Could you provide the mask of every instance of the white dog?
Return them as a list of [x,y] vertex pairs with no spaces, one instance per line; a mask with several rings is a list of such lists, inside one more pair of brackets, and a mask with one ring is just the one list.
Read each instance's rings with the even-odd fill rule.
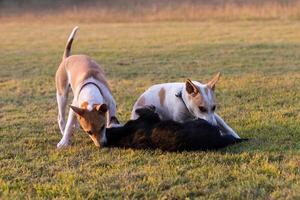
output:
[[177,121],[182,122],[195,118],[200,118],[205,120],[209,122],[214,125],[218,126],[223,134],[228,134],[232,135],[236,138],[240,138],[236,132],[230,127],[226,124],[220,116],[215,113],[216,105],[215,97],[214,92],[215,86],[220,76],[219,72],[213,79],[206,84],[201,83],[196,81],[192,81],[188,79],[185,83],[168,83],[153,85],[142,94],[134,105],[131,116],[132,119],[136,119],[137,117],[135,110],[148,105],[152,105],[156,107],[156,111],[159,115],[161,119],[165,120],[170,119]]
[[[71,134],[72,136],[72,129],[76,122],[76,116],[82,128],[88,134],[97,147],[103,145],[106,141],[106,126],[111,126],[119,123],[115,116],[116,112],[116,104],[105,78],[104,72],[97,63],[87,56],[83,55],[70,55],[71,46],[78,27],[75,27],[70,35],[64,52],[62,61],[56,73],[56,82],[58,110],[58,122],[60,130],[63,136],[61,140],[57,145],[58,149],[69,145]],[[65,110],[67,102],[68,94],[70,88],[73,90],[74,98],[68,116],[67,122],[65,122]],[[108,116],[105,115],[108,109]]]

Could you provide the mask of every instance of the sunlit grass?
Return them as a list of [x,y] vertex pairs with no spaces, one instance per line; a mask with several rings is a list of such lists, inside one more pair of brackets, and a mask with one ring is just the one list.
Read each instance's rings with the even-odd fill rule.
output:
[[[18,20],[0,24],[0,37],[0,108],[0,198],[6,199],[25,198],[91,199],[106,198],[149,198],[153,199],[166,197],[216,199],[299,199],[300,161],[300,120],[300,62],[300,36],[300,22],[287,20],[225,22],[217,21],[196,22],[124,23],[86,23],[80,22],[42,23],[37,20],[31,23],[23,23]],[[69,33],[74,25],[80,25],[80,30],[74,43],[73,52],[88,54],[101,63],[106,73],[118,106],[118,115],[123,123],[129,118],[132,106],[138,96],[152,84],[173,81],[183,81],[187,78],[204,82],[220,71],[223,75],[217,86],[218,113],[243,137],[252,138],[249,142],[228,148],[219,152],[199,152],[167,153],[159,151],[144,151],[116,149],[97,149],[81,130],[75,133],[70,148],[60,151],[55,150],[61,136],[56,122],[57,116],[54,81],[54,75],[60,61],[65,43]]]

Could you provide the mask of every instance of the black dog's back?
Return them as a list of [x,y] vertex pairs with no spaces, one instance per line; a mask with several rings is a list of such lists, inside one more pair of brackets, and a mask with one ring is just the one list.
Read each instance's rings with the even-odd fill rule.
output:
[[107,129],[108,146],[112,146],[130,148],[136,148],[143,149],[148,148],[155,149],[159,149],[167,151],[200,150],[206,150],[223,148],[225,147],[242,141],[241,139],[237,139],[230,135],[222,136],[218,128],[209,124],[209,123],[204,120],[200,119],[195,120],[184,123],[179,123],[171,120],[167,121],[161,121],[158,115],[154,111],[154,107],[146,108],[138,109],[137,112],[140,117],[136,120],[129,121],[122,127]]
[[148,107],[144,109],[137,109],[136,111],[139,116],[141,116],[137,119],[128,121],[123,127],[106,128],[106,134],[108,142],[106,146],[116,147],[133,148],[144,149],[149,148],[153,148],[150,137],[154,125],[160,122],[159,116],[154,111],[154,107]]
[[211,125],[203,119],[198,119],[182,124],[172,121],[163,121],[157,124],[153,130],[151,135],[151,139],[154,147],[164,150],[171,151],[196,150],[203,150],[216,149],[223,148],[229,145],[231,145],[240,141],[241,140],[237,139],[230,135],[222,136],[219,129],[216,127]]

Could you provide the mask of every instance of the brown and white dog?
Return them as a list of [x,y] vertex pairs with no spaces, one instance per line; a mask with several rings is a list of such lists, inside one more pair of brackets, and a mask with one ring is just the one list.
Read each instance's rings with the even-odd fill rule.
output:
[[134,105],[131,116],[131,119],[137,119],[136,109],[146,106],[150,106],[152,105],[156,107],[156,111],[159,115],[161,119],[166,120],[170,119],[176,121],[180,122],[184,122],[196,118],[200,118],[205,120],[209,122],[214,125],[218,126],[223,134],[231,135],[236,138],[240,138],[236,132],[230,127],[229,127],[219,115],[215,113],[216,105],[215,96],[214,92],[215,86],[220,76],[219,72],[213,79],[206,84],[201,83],[196,81],[192,81],[188,79],[185,83],[168,83],[153,85],[142,94]]
[[[70,55],[71,48],[74,37],[79,27],[75,27],[69,37],[63,56],[62,61],[56,73],[56,82],[58,110],[58,122],[60,130],[63,136],[59,143],[57,144],[57,148],[65,147],[69,145],[73,127],[76,123],[76,116],[84,131],[90,136],[96,146],[102,146],[106,141],[106,127],[118,124],[118,121],[116,117],[116,104],[104,75],[103,71],[97,63],[87,56],[83,55]],[[71,107],[69,111],[67,122],[65,120],[65,111],[67,103],[68,93],[71,87],[74,96]],[[108,110],[108,115],[106,114]]]

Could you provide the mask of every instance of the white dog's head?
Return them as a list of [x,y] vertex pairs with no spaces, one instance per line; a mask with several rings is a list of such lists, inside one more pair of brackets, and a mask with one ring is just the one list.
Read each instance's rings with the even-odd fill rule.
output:
[[213,79],[206,84],[202,84],[202,83],[196,81],[192,81],[188,79],[185,83],[185,91],[186,96],[185,101],[187,107],[190,113],[194,116],[205,120],[214,125],[217,123],[215,117],[214,113],[216,108],[216,103],[215,96],[214,92],[215,86],[220,77],[220,73],[218,73]]

